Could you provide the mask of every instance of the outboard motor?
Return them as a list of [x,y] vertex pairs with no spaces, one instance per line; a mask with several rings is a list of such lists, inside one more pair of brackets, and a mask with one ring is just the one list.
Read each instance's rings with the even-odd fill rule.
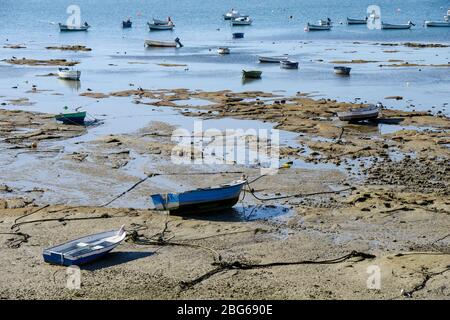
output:
[[183,44],[181,43],[179,38],[177,37],[174,41],[178,44],[180,48],[183,47]]

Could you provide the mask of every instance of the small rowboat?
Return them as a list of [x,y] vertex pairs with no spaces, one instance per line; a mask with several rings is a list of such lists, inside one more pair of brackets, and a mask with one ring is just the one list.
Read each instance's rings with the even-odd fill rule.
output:
[[398,29],[411,29],[412,26],[416,26],[410,21],[409,20],[407,24],[390,24],[382,22],[382,24],[381,28],[386,30],[391,29],[391,30]]
[[123,225],[119,230],[114,230],[91,235],[67,242],[44,250],[43,255],[44,261],[48,263],[66,266],[79,265],[91,262],[104,256],[120,244],[126,238],[126,232]]
[[67,25],[59,23],[60,32],[69,32],[84,31],[88,31],[88,30],[90,27],[91,26],[86,23],[82,24],[84,25],[77,26]]
[[348,18],[347,16],[347,24],[350,25],[358,25],[367,24],[367,18],[368,20],[367,16],[365,19],[356,19]]
[[171,25],[170,23],[166,24],[153,24],[148,22],[149,29],[152,31],[157,31],[172,30],[176,26],[172,23]]
[[359,121],[375,119],[378,117],[380,111],[380,107],[375,105],[370,105],[370,106],[363,108],[354,109],[350,109],[349,111],[342,112],[338,112],[337,114],[338,118],[342,121],[356,122]]
[[246,26],[251,25],[253,20],[251,18],[247,16],[248,17],[241,17],[235,18],[231,20],[231,25],[234,26]]
[[217,52],[220,54],[230,54],[230,49],[226,47],[221,47],[217,49]]
[[231,10],[225,14],[223,16],[224,20],[229,20],[240,17],[241,16],[239,12],[237,10],[233,10],[233,9]]
[[258,59],[260,63],[281,63],[279,62],[284,61],[288,60],[288,55],[284,55],[282,56],[258,56]]
[[234,33],[232,34],[233,38],[237,39],[244,38],[244,33]]
[[351,68],[349,67],[341,66],[338,66],[334,67],[334,72],[339,75],[350,75]]
[[450,21],[425,21],[425,26],[428,27],[450,27]]
[[130,19],[129,19],[125,21],[122,21],[122,27],[125,28],[130,28],[132,27],[132,23]]
[[305,31],[318,31],[331,30],[332,26],[330,25],[316,25],[308,23],[307,24],[306,28],[305,26]]
[[84,125],[85,121],[84,120],[86,116],[86,112],[78,112],[74,113],[62,113],[54,116],[57,121],[61,121],[65,124],[74,125]]
[[244,79],[257,79],[261,78],[262,72],[263,71],[254,71],[256,70],[250,71],[242,70],[242,74]]
[[284,69],[298,69],[299,63],[300,62],[296,62],[288,60],[282,60],[284,61],[280,61],[280,67]]
[[172,214],[185,214],[207,212],[230,208],[236,204],[239,199],[239,197],[246,180],[239,180],[231,183],[209,188],[202,188],[180,193],[157,194],[151,195],[151,208],[155,210],[169,211]]
[[77,70],[71,70],[68,68],[59,68],[58,76],[60,79],[69,80],[73,80],[77,81],[79,80],[81,75],[81,71]]
[[145,40],[145,46],[151,47],[170,48],[176,48],[177,46],[182,47],[184,47],[183,46],[179,40],[179,38],[177,38],[173,41],[167,41],[149,40]]

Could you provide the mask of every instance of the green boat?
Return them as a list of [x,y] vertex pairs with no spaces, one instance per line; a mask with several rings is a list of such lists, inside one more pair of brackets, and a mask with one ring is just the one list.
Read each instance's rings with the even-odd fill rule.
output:
[[242,70],[243,76],[243,78],[248,78],[257,79],[261,78],[262,72],[263,71],[250,71]]
[[84,120],[86,116],[86,112],[79,112],[75,113],[62,113],[54,116],[57,121],[61,121],[65,124],[69,124],[84,125]]

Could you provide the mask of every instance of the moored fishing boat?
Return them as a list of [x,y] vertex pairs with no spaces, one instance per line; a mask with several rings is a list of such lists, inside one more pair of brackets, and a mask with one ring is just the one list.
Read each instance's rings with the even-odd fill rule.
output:
[[217,50],[218,53],[221,54],[230,54],[230,49],[226,47],[219,47]]
[[351,109],[347,111],[341,112],[337,112],[337,114],[338,118],[342,121],[347,121],[352,122],[368,120],[375,119],[378,117],[380,110],[380,106],[378,105],[370,105],[370,106],[362,108]]
[[158,210],[168,211],[172,214],[183,214],[200,213],[226,209],[235,205],[239,199],[239,197],[246,180],[238,180],[231,183],[209,188],[202,188],[179,193],[157,194],[151,195],[151,209]]
[[61,113],[57,115],[55,115],[55,119],[64,123],[64,124],[75,125],[83,125],[85,122],[86,112],[84,111],[85,112],[65,113]]
[[350,67],[342,66],[338,66],[334,67],[334,72],[339,75],[350,75],[351,68]]
[[307,24],[305,28],[305,31],[322,31],[331,30],[332,26],[330,25],[316,25],[308,23]]
[[382,22],[381,28],[385,30],[389,30],[389,29],[393,30],[398,29],[411,29],[412,26],[415,26],[415,24],[410,21],[409,20],[407,24],[390,24]]
[[68,68],[60,68],[59,67],[58,76],[60,79],[69,80],[75,80],[75,81],[79,80],[81,75],[81,71],[77,70],[72,70]]
[[183,47],[178,37],[173,41],[169,41],[149,40],[145,40],[145,46],[150,47],[170,48]]
[[68,266],[75,265],[79,265],[91,262],[104,256],[120,244],[126,238],[126,232],[123,225],[119,230],[115,230],[94,234],[70,241],[50,248],[44,249],[43,254],[44,261],[48,263]]
[[280,61],[280,67],[284,69],[298,69],[299,62],[287,60],[282,60],[284,61]]
[[172,30],[176,26],[172,23],[164,24],[156,24],[148,22],[149,29],[152,31],[157,31]]
[[71,32],[84,31],[88,31],[88,30],[90,27],[86,21],[83,25],[75,26],[77,25],[68,25],[59,23],[59,27],[61,32]]
[[231,25],[234,26],[246,26],[251,25],[253,21],[250,17],[246,16],[247,17],[240,17],[232,19],[231,20]]
[[244,38],[244,33],[239,32],[237,33],[233,33],[232,35],[234,39],[239,39]]
[[426,27],[450,27],[450,21],[425,21],[425,23],[424,23]]
[[279,62],[288,60],[288,54],[281,56],[258,56],[258,61],[261,63],[281,63]]
[[261,78],[262,72],[262,71],[253,70],[245,71],[247,70],[242,70],[242,75],[244,79],[257,79]]
[[348,18],[347,16],[347,24],[350,25],[356,25],[367,24],[368,17],[367,19],[367,17],[364,19],[356,19]]

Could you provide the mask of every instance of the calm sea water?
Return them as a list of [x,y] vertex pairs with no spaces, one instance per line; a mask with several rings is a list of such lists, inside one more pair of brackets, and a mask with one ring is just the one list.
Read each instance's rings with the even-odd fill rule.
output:
[[[231,8],[237,8],[242,13],[249,14],[254,20],[254,25],[246,30],[248,39],[284,39],[288,40],[307,39],[329,39],[393,41],[401,40],[450,41],[450,28],[423,28],[423,20],[441,20],[450,5],[450,0],[276,0],[272,1],[254,0],[102,0],[0,0],[0,18],[2,22],[0,37],[17,41],[44,41],[53,36],[57,27],[54,23],[67,21],[66,8],[71,4],[80,5],[83,21],[88,21],[92,26],[88,39],[99,44],[119,38],[123,35],[120,25],[123,18],[129,16],[136,22],[133,36],[142,37],[148,33],[146,22],[153,17],[164,18],[171,15],[177,27],[173,35],[188,41],[199,41],[225,39],[229,36],[216,30],[230,30],[229,24],[221,19],[221,15]],[[365,16],[367,7],[373,4],[380,6],[383,21],[393,23],[405,23],[410,20],[417,24],[414,30],[389,32],[379,30],[370,31],[363,26],[349,27],[337,24],[331,32],[304,33],[303,29],[307,21],[315,23],[318,19],[329,17],[337,23],[345,20],[347,16],[356,18]]]

